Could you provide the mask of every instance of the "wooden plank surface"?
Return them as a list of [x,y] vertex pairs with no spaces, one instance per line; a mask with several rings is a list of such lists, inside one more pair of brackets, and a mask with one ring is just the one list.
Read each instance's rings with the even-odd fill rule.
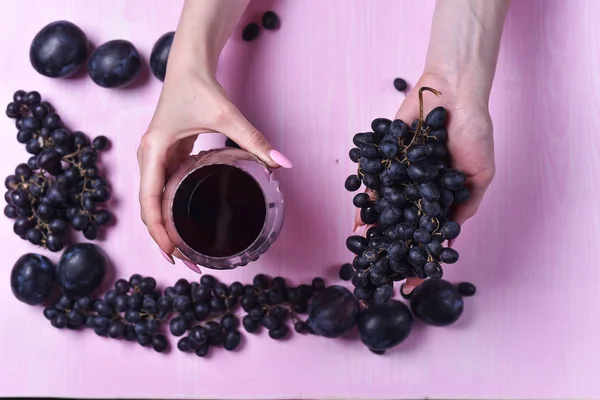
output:
[[[507,21],[491,103],[495,129],[497,175],[476,218],[467,223],[456,245],[462,256],[458,264],[446,270],[448,279],[473,281],[478,287],[477,297],[467,300],[464,317],[453,327],[436,329],[419,326],[401,347],[384,357],[373,356],[358,342],[297,336],[278,344],[265,336],[248,336],[240,353],[216,352],[208,361],[176,352],[163,357],[136,345],[101,339],[90,332],[64,332],[52,329],[39,310],[16,302],[8,286],[10,268],[19,255],[36,249],[14,235],[9,220],[0,217],[0,244],[4,265],[0,270],[0,395],[171,398],[507,398],[600,398],[600,313],[600,213],[598,203],[600,176],[600,31],[597,24],[600,2],[593,0],[515,0]],[[434,1],[283,0],[253,2],[244,23],[272,7],[282,18],[281,31],[266,33],[251,45],[240,40],[238,30],[223,54],[219,75],[236,104],[296,166],[278,174],[287,200],[287,221],[282,235],[268,255],[245,269],[218,275],[227,281],[248,280],[258,271],[304,281],[320,274],[334,282],[339,264],[351,260],[343,242],[352,229],[352,195],[343,190],[343,180],[354,168],[347,158],[353,132],[367,129],[372,118],[393,115],[404,97],[393,88],[392,80],[399,75],[414,84],[422,68]],[[16,89],[38,90],[54,104],[69,126],[95,135],[106,134],[115,146],[103,159],[118,201],[116,211],[119,223],[101,244],[114,262],[119,277],[138,272],[154,276],[166,285],[181,277],[196,278],[185,266],[166,264],[139,219],[138,174],[135,154],[139,138],[147,126],[160,91],[160,83],[150,76],[134,89],[108,90],[96,86],[87,78],[54,81],[36,74],[28,62],[29,43],[39,28],[56,19],[69,19],[84,29],[96,46],[110,39],[130,39],[147,59],[155,39],[176,26],[181,2],[161,0],[32,0],[4,2],[0,16],[0,98],[8,102]],[[0,171],[4,177],[28,158],[11,121],[3,116],[0,120]],[[206,134],[197,147],[220,145],[224,138]]]

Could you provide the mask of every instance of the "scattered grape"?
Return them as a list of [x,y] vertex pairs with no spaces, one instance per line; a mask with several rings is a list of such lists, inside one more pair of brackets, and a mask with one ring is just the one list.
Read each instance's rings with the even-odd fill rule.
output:
[[255,40],[259,35],[260,31],[260,27],[255,23],[251,23],[247,25],[243,28],[242,35],[242,39],[245,41],[249,42]]
[[268,11],[263,14],[262,19],[262,25],[264,29],[269,30],[275,30],[279,28],[280,24],[280,20],[277,14],[273,11]]

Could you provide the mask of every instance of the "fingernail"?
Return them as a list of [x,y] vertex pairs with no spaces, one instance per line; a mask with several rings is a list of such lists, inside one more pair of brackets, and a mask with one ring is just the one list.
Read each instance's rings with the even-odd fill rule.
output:
[[353,230],[354,233],[359,233],[361,229],[361,226],[357,224],[355,224]]
[[193,271],[199,274],[203,274],[202,273],[198,266],[190,261],[186,260],[182,260],[183,264]]
[[273,149],[269,153],[270,158],[276,163],[282,167],[288,169],[293,167],[293,165],[291,161],[284,155],[278,151]]
[[161,249],[160,251],[162,255],[169,263],[173,265],[175,264],[173,259],[172,256],[167,254]]
[[408,284],[403,284],[401,288],[402,293],[401,294],[405,296],[410,296],[415,287],[415,286]]

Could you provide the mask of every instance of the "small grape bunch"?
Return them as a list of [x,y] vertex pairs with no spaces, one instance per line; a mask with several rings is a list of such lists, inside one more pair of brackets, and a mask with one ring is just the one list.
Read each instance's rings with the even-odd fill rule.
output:
[[4,209],[5,216],[15,220],[13,227],[14,233],[23,239],[54,252],[60,251],[64,245],[64,239],[69,227],[82,232],[86,239],[93,240],[97,238],[101,226],[109,224],[114,218],[113,213],[101,206],[112,197],[108,182],[101,175],[98,165],[100,153],[108,149],[110,145],[109,140],[104,136],[99,136],[91,141],[87,135],[82,132],[72,132],[65,128],[60,117],[49,102],[43,101],[39,93],[19,90],[14,94],[12,102],[7,105],[6,112],[8,117],[15,119],[17,130],[17,141],[25,145],[26,151],[32,155],[26,162],[17,166],[14,173],[5,178],[5,200],[7,204]]
[[352,263],[353,272],[346,265],[340,275],[350,279],[355,288],[354,295],[360,300],[374,299],[377,303],[385,304],[393,295],[393,283],[411,277],[441,279],[443,275],[442,263],[451,264],[458,261],[459,255],[457,251],[447,246],[446,241],[453,240],[460,234],[461,226],[451,219],[452,205],[468,201],[469,191],[464,185],[466,175],[451,167],[451,156],[446,146],[447,136],[446,126],[447,112],[443,107],[436,107],[423,119],[423,91],[430,91],[437,95],[441,94],[437,90],[424,87],[419,90],[420,116],[410,126],[400,119],[392,121],[384,118],[375,119],[371,124],[372,132],[357,133],[353,138],[354,147],[349,152],[350,159],[358,165],[357,173],[349,176],[344,183],[348,191],[357,191],[363,184],[368,190],[354,196],[353,203],[360,211],[361,221],[371,226],[366,233],[366,237],[355,235],[348,238],[346,242],[347,248],[356,255]]

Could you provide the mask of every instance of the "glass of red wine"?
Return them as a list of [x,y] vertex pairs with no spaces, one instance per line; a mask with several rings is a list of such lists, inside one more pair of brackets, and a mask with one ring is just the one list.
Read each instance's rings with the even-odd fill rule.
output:
[[205,151],[191,157],[179,167],[169,180],[163,193],[162,209],[168,234],[182,256],[198,265],[214,269],[232,269],[256,260],[275,242],[282,228],[284,220],[284,200],[277,181],[273,177],[272,172],[255,156],[243,150],[234,148],[225,148]]

